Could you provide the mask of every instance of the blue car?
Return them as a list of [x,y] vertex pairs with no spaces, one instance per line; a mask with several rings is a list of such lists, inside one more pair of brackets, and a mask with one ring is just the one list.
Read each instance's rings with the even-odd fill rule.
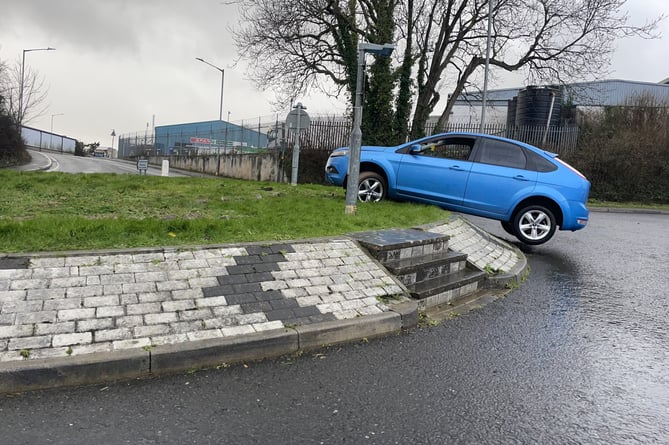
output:
[[[527,245],[543,244],[553,237],[556,229],[573,231],[585,228],[590,214],[586,206],[591,183],[579,172],[553,154],[519,141],[484,134],[452,132],[434,135],[394,147],[366,146],[361,147],[358,198],[364,202],[376,202],[386,198],[432,204],[450,210],[498,220],[506,231]],[[331,184],[346,187],[349,157],[349,147],[343,147],[332,151],[325,168],[326,180]]]

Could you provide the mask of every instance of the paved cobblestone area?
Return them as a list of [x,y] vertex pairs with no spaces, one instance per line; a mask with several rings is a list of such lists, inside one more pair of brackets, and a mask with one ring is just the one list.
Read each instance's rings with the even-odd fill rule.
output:
[[241,335],[294,325],[350,318],[387,311],[388,307],[381,303],[379,297],[392,296],[403,292],[393,279],[350,239],[291,244],[161,251],[81,256],[31,257],[25,268],[0,269],[0,362],[37,358],[59,357]]
[[[25,258],[3,258],[0,262],[0,363],[43,358],[62,357],[184,343],[192,341],[240,336],[287,327],[379,314],[390,311],[383,299],[405,293],[393,277],[366,254],[353,240],[346,238],[292,243],[192,249],[148,249],[129,252],[110,252],[90,254],[36,255]],[[425,230],[450,236],[449,247],[469,255],[469,260],[482,270],[488,266],[507,273],[521,261],[512,247],[480,230],[462,218],[457,217],[446,223],[431,226]]]
[[491,269],[503,273],[508,273],[514,269],[521,259],[514,247],[480,229],[458,215],[447,223],[429,227],[428,231],[447,235],[450,237],[449,248],[468,255],[467,260],[481,270]]

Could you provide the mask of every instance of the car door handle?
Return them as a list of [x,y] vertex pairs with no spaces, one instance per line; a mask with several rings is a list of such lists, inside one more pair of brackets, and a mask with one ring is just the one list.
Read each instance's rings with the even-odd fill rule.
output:
[[460,171],[464,171],[460,166],[456,165],[452,166],[450,166],[449,169],[451,170]]
[[513,177],[513,179],[521,181],[529,181],[529,179],[522,175],[517,175]]

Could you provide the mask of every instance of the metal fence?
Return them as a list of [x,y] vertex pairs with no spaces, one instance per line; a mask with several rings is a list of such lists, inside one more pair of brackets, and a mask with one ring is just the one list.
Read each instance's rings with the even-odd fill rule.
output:
[[[481,133],[504,137],[520,141],[558,153],[563,155],[575,151],[577,145],[580,132],[579,127],[573,126],[518,126],[508,127],[504,124],[485,124]],[[481,130],[479,124],[462,123],[449,123],[444,131],[478,132]],[[434,125],[426,127],[429,135],[436,131]]]
[[[180,126],[156,127],[156,132],[143,131],[121,135],[119,139],[118,153],[120,158],[131,158],[141,156],[204,156],[232,154],[254,154],[272,151],[290,149],[295,145],[297,135],[292,131],[288,131],[285,121],[275,116],[236,122],[214,121],[202,124],[187,124]],[[511,138],[550,150],[562,154],[570,153],[576,149],[579,133],[579,127],[508,127],[503,124],[486,124],[483,129],[483,133]],[[331,151],[337,148],[349,145],[352,123],[348,117],[311,117],[310,127],[300,133],[300,151]],[[446,128],[437,130],[434,124],[426,126],[426,134],[454,131],[479,132],[479,125],[467,123],[449,123]]]
[[62,153],[74,153],[76,146],[76,140],[65,136],[29,127],[22,126],[21,130],[21,134],[25,144],[31,148],[48,150],[61,152]]

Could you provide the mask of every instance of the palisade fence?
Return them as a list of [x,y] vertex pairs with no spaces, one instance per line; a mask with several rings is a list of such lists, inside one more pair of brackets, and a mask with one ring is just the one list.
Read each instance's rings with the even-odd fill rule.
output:
[[[161,135],[158,139],[152,132],[144,131],[120,135],[117,155],[121,158],[133,158],[141,156],[168,155],[205,156],[229,154],[249,154],[264,153],[270,150],[293,148],[296,141],[295,133],[287,130],[285,122],[277,119],[269,121],[259,118],[257,122],[243,121],[232,123],[225,130],[215,129],[188,133],[183,130]],[[579,133],[579,127],[536,126],[508,127],[504,124],[486,124],[481,133],[506,137],[524,142],[562,154],[573,152],[577,144]],[[310,127],[300,134],[300,150],[332,151],[337,148],[349,145],[352,126],[351,120],[345,117],[316,117],[311,119]],[[427,123],[425,135],[449,131],[480,132],[479,124],[465,123],[448,123],[446,127],[437,131],[435,123]]]
[[[290,154],[295,146],[297,134],[287,129],[285,121],[275,116],[235,122],[214,121],[211,125],[200,126],[196,131],[188,131],[188,125],[174,127],[154,133],[147,130],[119,136],[118,157],[128,159],[148,158],[153,164],[168,158],[173,166],[211,174],[250,179],[285,181],[291,159]],[[312,116],[310,126],[299,134],[299,144],[301,152],[313,152],[313,156],[305,153],[305,158],[311,156],[313,162],[324,163],[328,153],[337,148],[349,145],[352,123],[351,118],[332,116]],[[508,127],[504,124],[486,124],[481,133],[506,137],[522,141],[562,155],[572,153],[576,149],[579,133],[579,127]],[[444,129],[436,129],[434,123],[428,124],[425,130],[426,135],[451,131],[480,132],[479,124],[463,123],[449,123]],[[246,160],[242,157],[254,157]]]

